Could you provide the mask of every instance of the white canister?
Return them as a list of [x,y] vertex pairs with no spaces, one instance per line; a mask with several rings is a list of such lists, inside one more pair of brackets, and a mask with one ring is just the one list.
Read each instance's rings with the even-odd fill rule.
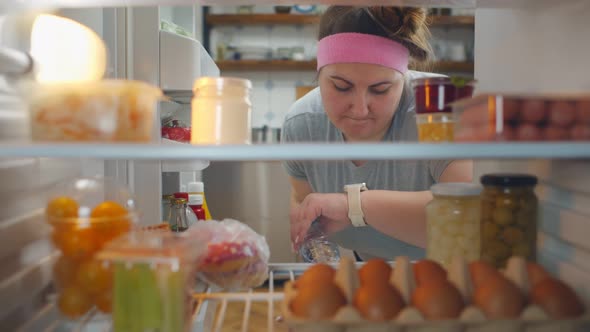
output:
[[194,88],[194,95],[191,103],[192,109],[191,144],[251,144],[251,103],[249,94],[253,84],[248,80],[244,79],[225,77],[204,77],[195,81]]

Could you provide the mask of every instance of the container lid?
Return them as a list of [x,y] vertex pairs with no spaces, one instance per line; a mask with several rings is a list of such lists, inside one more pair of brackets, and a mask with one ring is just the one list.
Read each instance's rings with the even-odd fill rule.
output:
[[483,188],[480,185],[468,183],[439,183],[431,186],[431,191],[433,195],[450,196],[478,196]]
[[206,243],[202,243],[198,241],[193,241],[188,237],[180,237],[173,233],[167,232],[133,231],[112,241],[106,245],[104,249],[98,254],[97,258],[105,261],[131,263],[165,264],[172,264],[178,266],[183,263],[187,263],[191,264],[197,261],[201,253],[206,252]]
[[194,182],[189,182],[187,185],[187,191],[190,193],[203,193],[204,191],[204,184],[203,182],[199,182],[193,181]]
[[220,89],[224,87],[235,87],[247,89],[251,89],[252,85],[251,81],[246,79],[231,77],[203,77],[196,80],[193,87],[193,92],[206,86],[215,86]]
[[489,174],[485,175],[480,178],[482,185],[501,186],[533,186],[537,184],[537,178],[534,176],[526,174],[510,174],[508,173],[504,174],[498,173],[500,174]]
[[187,200],[188,200],[188,193],[186,192],[177,192],[176,194],[175,192],[173,196],[176,198],[183,198]]
[[178,205],[186,204],[187,203],[187,199],[183,198],[177,198],[173,200],[173,204]]
[[202,205],[203,203],[203,195],[199,194],[190,194],[189,197],[188,204],[191,205]]

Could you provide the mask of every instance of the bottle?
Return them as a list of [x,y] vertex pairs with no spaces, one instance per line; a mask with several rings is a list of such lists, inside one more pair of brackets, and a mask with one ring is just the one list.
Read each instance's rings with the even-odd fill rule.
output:
[[188,230],[189,226],[197,222],[197,219],[192,209],[188,208],[187,204],[187,200],[183,198],[177,198],[172,201],[172,206],[171,217],[169,221],[170,227],[173,232],[182,232]]
[[196,195],[201,195],[203,199],[202,206],[202,210],[203,208],[205,215],[205,219],[203,220],[211,220],[212,218],[211,214],[207,205],[207,203],[204,191],[204,183],[202,182],[192,181],[194,182],[189,182],[187,185],[187,190],[189,195],[193,194]]
[[340,253],[337,245],[329,241],[319,222],[316,220],[311,224],[305,239],[299,250],[299,252],[304,261],[310,263],[325,263],[338,262],[340,259]]
[[189,198],[188,205],[192,210],[195,213],[197,220],[202,221],[206,220],[206,215],[202,205],[203,205],[203,195],[199,194],[189,194]]

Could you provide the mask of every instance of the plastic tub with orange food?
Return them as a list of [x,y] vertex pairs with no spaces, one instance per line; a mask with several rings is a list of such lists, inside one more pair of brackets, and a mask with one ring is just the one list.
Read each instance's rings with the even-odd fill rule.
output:
[[138,218],[134,205],[134,200],[129,191],[112,180],[103,178],[79,178],[59,183],[53,190],[46,208],[46,220],[52,227],[51,240],[60,253],[53,267],[53,280],[57,290],[57,306],[61,314],[71,319],[75,319],[82,316],[96,306],[101,312],[110,313],[112,300],[112,273],[111,268],[97,260],[95,256],[110,241],[130,231]]
[[30,86],[29,105],[31,120],[31,129],[32,139],[36,141],[112,141],[145,142],[150,141],[153,125],[153,114],[158,100],[162,99],[162,91],[158,88],[143,82],[120,80],[104,80],[96,82],[35,85]]

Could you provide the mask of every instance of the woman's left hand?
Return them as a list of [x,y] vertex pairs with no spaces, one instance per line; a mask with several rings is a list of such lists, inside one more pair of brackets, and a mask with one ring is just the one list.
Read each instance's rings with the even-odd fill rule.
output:
[[349,227],[351,223],[348,217],[348,203],[346,194],[342,193],[333,193],[327,194],[315,193],[311,193],[298,205],[292,208],[290,214],[291,240],[295,248],[298,249],[300,244],[304,241],[309,228],[312,222],[317,219],[326,233],[333,233]]

